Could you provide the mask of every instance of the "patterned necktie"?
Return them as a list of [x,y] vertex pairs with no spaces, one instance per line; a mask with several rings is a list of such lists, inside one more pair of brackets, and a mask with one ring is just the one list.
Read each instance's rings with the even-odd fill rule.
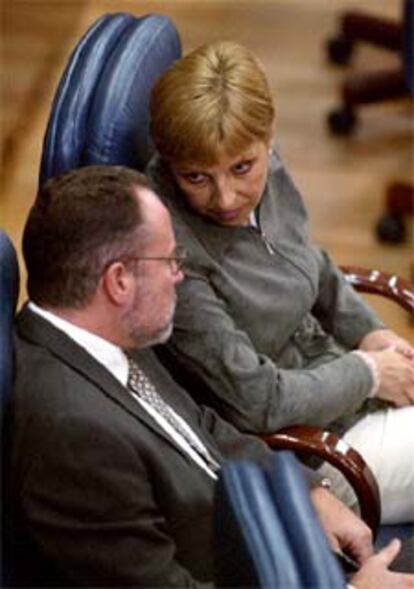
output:
[[201,457],[213,472],[216,472],[220,467],[219,463],[215,460],[207,449],[201,442],[195,434],[191,435],[176,416],[169,405],[165,402],[156,390],[153,384],[145,374],[139,367],[134,360],[128,357],[128,363],[129,367],[127,387],[136,394],[158,412],[190,446]]

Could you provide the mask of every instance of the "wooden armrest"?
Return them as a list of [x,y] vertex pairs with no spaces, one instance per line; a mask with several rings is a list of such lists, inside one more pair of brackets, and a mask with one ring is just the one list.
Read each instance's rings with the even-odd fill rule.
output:
[[265,434],[260,436],[272,449],[289,449],[302,456],[314,455],[328,462],[342,473],[351,485],[358,499],[362,518],[369,526],[375,536],[380,520],[381,505],[377,482],[372,472],[360,454],[348,445],[345,441],[335,434],[312,426],[300,426],[286,427],[274,434]]
[[414,316],[414,285],[407,280],[398,277],[398,276],[377,270],[368,269],[355,266],[342,266],[341,269],[344,274],[347,281],[351,284],[359,291],[374,294],[382,295],[394,301]]

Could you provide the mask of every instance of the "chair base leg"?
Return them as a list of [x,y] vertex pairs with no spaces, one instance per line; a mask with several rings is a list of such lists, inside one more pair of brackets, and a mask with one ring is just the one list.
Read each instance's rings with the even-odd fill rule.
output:
[[[330,112],[327,119],[329,130],[336,135],[348,135],[354,130],[356,123],[356,109],[358,105],[369,104],[382,101],[391,100],[410,95],[401,66],[400,68],[388,71],[361,73],[352,74],[344,83],[342,87],[342,102],[340,107]],[[401,52],[403,40],[403,30],[402,23],[394,20],[373,16],[357,11],[348,11],[341,17],[339,34],[327,42],[326,49],[331,62],[341,65],[347,64],[351,57],[356,42],[363,42],[397,52]]]
[[390,19],[375,17],[355,11],[348,11],[343,15],[340,25],[340,31],[338,35],[328,40],[326,44],[327,55],[330,62],[335,64],[344,66],[348,64],[352,56],[354,48],[356,42],[364,42],[394,51],[400,51],[402,40],[402,29],[401,24]]
[[351,109],[358,105],[390,100],[401,97],[405,95],[410,96],[406,86],[402,69],[374,72],[353,74],[344,84],[342,91],[342,96],[344,107]]
[[386,198],[387,213],[396,215],[414,214],[414,185],[412,184],[400,182],[395,182],[388,187]]
[[341,23],[341,33],[342,37],[352,43],[360,41],[395,51],[399,51],[401,47],[402,37],[402,28],[400,23],[394,20],[377,17],[364,14],[357,11],[349,11],[343,15]]
[[379,220],[376,227],[376,233],[379,240],[384,242],[393,243],[403,243],[406,239],[406,227],[404,221],[404,215],[414,215],[414,186],[408,183],[394,182],[388,189],[386,195],[386,212]]
[[327,122],[329,130],[336,135],[348,135],[354,130],[357,121],[356,110],[359,105],[366,104],[370,104],[400,98],[405,96],[409,97],[409,92],[406,86],[402,70],[388,70],[384,71],[354,74],[345,82],[342,88],[342,105],[328,113]]

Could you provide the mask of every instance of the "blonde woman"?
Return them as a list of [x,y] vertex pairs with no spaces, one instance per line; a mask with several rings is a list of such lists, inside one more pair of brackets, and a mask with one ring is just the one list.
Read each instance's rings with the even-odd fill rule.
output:
[[151,98],[151,133],[158,153],[149,166],[148,175],[173,214],[178,240],[188,251],[186,279],[178,288],[178,304],[173,336],[167,347],[179,366],[206,386],[207,401],[241,430],[252,432],[270,432],[291,424],[305,423],[336,428],[361,452],[377,476],[381,492],[384,522],[414,521],[414,351],[410,344],[388,329],[345,280],[326,252],[310,242],[307,232],[307,215],[301,198],[272,143],[275,124],[274,104],[263,69],[247,49],[230,41],[203,46],[179,60],[157,82]]

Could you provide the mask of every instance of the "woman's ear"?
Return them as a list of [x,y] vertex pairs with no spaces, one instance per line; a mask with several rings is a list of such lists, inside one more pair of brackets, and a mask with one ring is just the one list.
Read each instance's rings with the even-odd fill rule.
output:
[[102,286],[107,296],[113,304],[121,306],[129,301],[135,280],[133,273],[129,272],[123,263],[119,261],[120,262],[115,262],[108,267],[102,277]]

